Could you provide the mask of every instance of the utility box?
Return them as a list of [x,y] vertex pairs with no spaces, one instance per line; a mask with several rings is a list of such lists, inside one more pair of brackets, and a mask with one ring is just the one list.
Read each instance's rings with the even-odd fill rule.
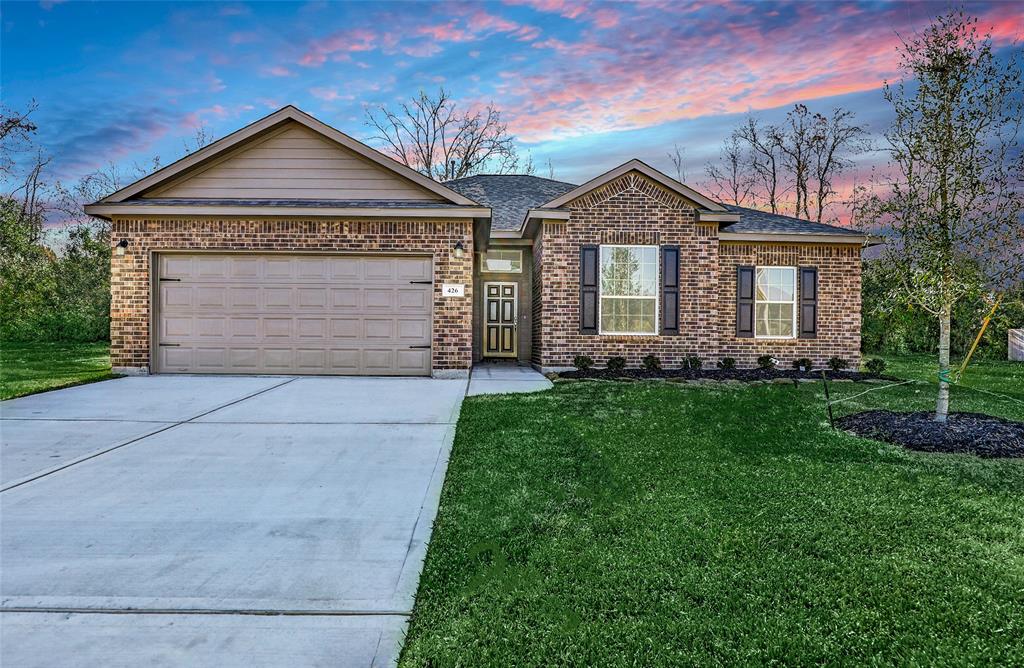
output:
[[1008,332],[1008,359],[1012,361],[1024,361],[1024,329],[1010,329]]

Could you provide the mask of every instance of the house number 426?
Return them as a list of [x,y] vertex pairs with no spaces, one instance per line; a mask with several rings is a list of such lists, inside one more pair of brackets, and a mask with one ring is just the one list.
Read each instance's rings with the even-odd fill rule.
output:
[[461,297],[465,296],[465,286],[462,284],[442,284],[442,294],[446,297]]

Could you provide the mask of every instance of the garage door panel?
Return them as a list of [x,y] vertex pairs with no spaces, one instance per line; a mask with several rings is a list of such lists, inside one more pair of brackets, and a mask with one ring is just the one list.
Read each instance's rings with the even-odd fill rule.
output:
[[159,277],[180,279],[160,282],[158,312],[158,372],[429,375],[430,367],[430,344],[433,301],[430,258],[232,254],[228,255],[159,255]]
[[228,293],[229,297],[228,302],[229,309],[258,309],[260,306],[260,289],[255,287],[230,287]]

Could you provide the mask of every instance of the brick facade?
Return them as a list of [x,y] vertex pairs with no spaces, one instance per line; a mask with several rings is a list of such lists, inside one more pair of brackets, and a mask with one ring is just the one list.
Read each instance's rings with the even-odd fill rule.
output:
[[[472,222],[465,220],[391,220],[175,219],[113,219],[112,240],[128,239],[129,244],[125,255],[112,257],[111,349],[112,367],[130,370],[148,369],[150,365],[151,264],[152,253],[167,250],[281,252],[325,252],[424,254],[432,256],[434,264],[433,355],[432,366],[435,371],[465,371],[470,368],[472,356],[472,265],[474,256]],[[467,296],[460,298],[441,297],[441,287],[444,282],[465,284]],[[461,240],[466,250],[461,260],[452,257],[452,249]]]
[[[630,172],[569,203],[569,221],[545,221],[538,232],[534,249],[535,282],[533,363],[545,369],[570,367],[576,354],[587,354],[602,366],[610,356],[625,356],[628,366],[639,366],[644,355],[655,353],[666,368],[679,367],[685,356],[696,355],[712,365],[723,356],[735,357],[740,366],[753,366],[759,354],[772,354],[785,364],[796,357],[809,357],[821,364],[834,355],[858,364],[860,336],[860,246],[855,244],[834,245],[719,242],[717,223],[699,223],[691,203],[637,172]],[[587,244],[679,245],[680,249],[680,333],[672,336],[581,335],[579,328],[580,278],[580,246]],[[787,340],[738,339],[735,335],[736,265],[751,264],[819,267],[818,338]]]

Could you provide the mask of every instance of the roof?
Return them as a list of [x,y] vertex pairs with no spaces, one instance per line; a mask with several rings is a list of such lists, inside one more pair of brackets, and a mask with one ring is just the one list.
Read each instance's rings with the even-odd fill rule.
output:
[[492,209],[491,230],[519,230],[528,211],[535,208],[576,188],[575,184],[528,175],[476,175],[446,182],[444,185],[472,200]]
[[836,235],[853,235],[862,234],[855,230],[802,219],[780,214],[775,214],[754,209],[728,204],[723,205],[731,212],[740,214],[739,222],[723,224],[719,228],[730,233],[795,234]]
[[291,105],[288,105],[262,118],[103,198],[98,204],[118,203],[139,196],[185,172],[204,167],[229,151],[254,138],[262,136],[288,122],[295,122],[342,146],[369,161],[386,169],[432,193],[454,204],[477,207],[477,203],[360,142]]

